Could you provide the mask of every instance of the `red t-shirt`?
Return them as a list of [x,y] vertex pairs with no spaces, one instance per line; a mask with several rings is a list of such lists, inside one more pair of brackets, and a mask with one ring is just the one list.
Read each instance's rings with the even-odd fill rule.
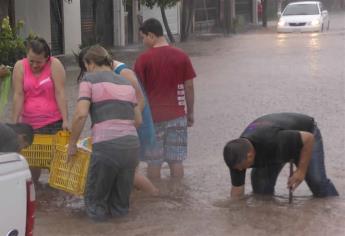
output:
[[188,56],[180,49],[170,46],[152,48],[140,55],[136,61],[134,69],[146,92],[151,108],[154,122],[160,122],[175,119],[185,115],[185,99],[184,82],[187,80],[194,79],[196,76],[193,66]]

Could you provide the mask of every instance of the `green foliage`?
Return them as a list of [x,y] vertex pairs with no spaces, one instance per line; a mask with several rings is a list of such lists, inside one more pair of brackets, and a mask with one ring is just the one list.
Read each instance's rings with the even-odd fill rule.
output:
[[24,57],[26,53],[25,40],[22,38],[18,36],[19,31],[21,30],[24,24],[23,21],[19,21],[14,28],[11,27],[8,16],[7,18],[6,16],[1,23],[0,38],[0,64],[8,65],[9,66],[13,66],[17,60],[18,60]]
[[156,4],[159,7],[163,7],[164,9],[172,7],[176,5],[181,0],[141,0],[141,3],[148,7],[152,9]]
[[8,103],[8,100],[11,89],[11,73],[10,73],[4,78],[0,78],[0,119],[3,114],[3,112],[7,103]]

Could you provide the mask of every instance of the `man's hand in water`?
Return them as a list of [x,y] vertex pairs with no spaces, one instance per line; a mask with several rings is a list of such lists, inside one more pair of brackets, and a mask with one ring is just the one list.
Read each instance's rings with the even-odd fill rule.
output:
[[305,177],[305,172],[304,174],[302,170],[297,169],[293,174],[288,180],[288,184],[287,182],[288,188],[290,188],[294,191],[300,184],[304,179]]

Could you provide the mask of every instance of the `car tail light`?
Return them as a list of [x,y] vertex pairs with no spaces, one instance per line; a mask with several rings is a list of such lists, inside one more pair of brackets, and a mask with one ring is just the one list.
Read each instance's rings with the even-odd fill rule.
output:
[[27,180],[27,212],[26,227],[26,231],[25,236],[32,236],[33,234],[34,225],[35,201],[36,200],[35,193],[34,185],[30,179],[28,182]]

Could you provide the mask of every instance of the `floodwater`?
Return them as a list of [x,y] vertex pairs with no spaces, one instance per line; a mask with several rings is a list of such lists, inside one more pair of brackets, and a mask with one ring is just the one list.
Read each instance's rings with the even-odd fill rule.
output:
[[[76,198],[45,186],[37,192],[38,210],[36,216],[35,235],[114,235],[129,236],[236,235],[345,235],[345,192],[344,137],[345,109],[344,105],[345,79],[345,13],[332,14],[331,31],[314,34],[276,34],[272,28],[255,30],[229,37],[202,37],[187,43],[179,45],[190,54],[198,76],[195,82],[196,95],[195,116],[195,126],[189,130],[189,158],[185,163],[185,178],[180,181],[170,179],[167,166],[162,166],[163,179],[155,184],[161,189],[161,197],[151,197],[135,189],[132,196],[129,216],[104,223],[95,223],[88,219],[83,210],[83,202],[81,198]],[[237,137],[248,123],[257,117],[267,113],[284,111],[301,112],[315,117],[323,135],[326,155],[326,164],[327,174],[339,191],[340,197],[325,199],[314,199],[304,182],[295,192],[293,204],[288,204],[288,192],[286,185],[288,174],[287,165],[278,178],[275,197],[260,197],[251,194],[249,173],[247,173],[246,196],[244,200],[234,202],[229,199],[230,185],[230,177],[222,158],[222,148],[227,141]],[[69,71],[70,112],[73,112],[76,86],[73,78],[77,72]],[[140,171],[144,172],[146,166],[142,163]],[[126,60],[117,55],[119,60]]]

